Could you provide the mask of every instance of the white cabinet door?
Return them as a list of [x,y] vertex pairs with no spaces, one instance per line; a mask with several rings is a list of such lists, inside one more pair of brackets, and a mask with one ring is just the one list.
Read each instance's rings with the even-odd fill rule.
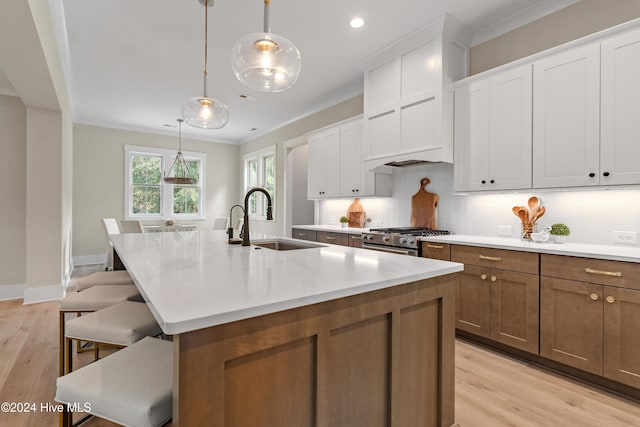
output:
[[532,69],[530,64],[497,74],[490,80],[489,136],[487,154],[488,171],[487,184],[488,188],[501,190],[510,189],[522,189],[531,188],[532,184]]
[[455,90],[455,136],[454,187],[455,191],[499,190],[531,188],[531,112],[532,106],[531,65],[516,68],[480,80],[476,80]]
[[455,128],[454,161],[454,191],[472,191],[485,189],[488,174],[487,161],[487,151],[489,135],[489,83],[488,79],[474,81],[465,86],[460,87],[455,90],[455,115],[454,124]]
[[601,145],[600,184],[608,185],[619,184],[640,184],[640,31],[635,31],[603,42],[601,48],[602,59],[601,76],[602,87],[601,96]]
[[361,135],[362,121],[358,120],[357,122],[349,123],[340,127],[341,143],[341,194],[345,196],[353,195],[357,197],[363,193],[361,186],[362,157],[361,148]]
[[599,160],[600,86],[600,45],[596,44],[570,50],[535,62],[533,73],[533,187],[538,188],[598,185]]
[[320,133],[310,136],[308,142],[309,149],[308,166],[308,198],[313,199],[331,197],[337,197],[340,192],[340,135],[339,128],[332,128]]
[[315,134],[309,137],[308,142],[308,164],[307,169],[308,177],[307,181],[308,193],[308,199],[316,199],[322,197],[323,177],[322,159],[323,153],[322,135]]

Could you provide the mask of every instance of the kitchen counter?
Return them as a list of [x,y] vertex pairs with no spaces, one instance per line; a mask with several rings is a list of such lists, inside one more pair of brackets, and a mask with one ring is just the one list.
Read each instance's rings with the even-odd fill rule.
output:
[[338,232],[352,234],[360,234],[364,232],[367,232],[371,229],[369,228],[346,227],[344,228],[340,225],[293,225],[292,228],[303,229],[307,230],[320,231]]
[[464,235],[448,235],[446,236],[439,236],[421,237],[422,241],[445,243],[521,251],[590,258],[632,262],[636,263],[640,262],[640,248],[636,246],[608,245],[600,245],[576,243],[567,242],[562,244],[550,243],[539,243],[524,241],[512,238],[480,236]]
[[[454,356],[456,279],[462,264],[326,244],[321,247],[284,251],[228,244],[224,231],[208,231],[111,235],[114,247],[164,331],[173,335],[173,425],[183,427],[210,425],[279,425],[284,419],[290,425],[375,425],[394,416],[394,425],[430,425],[443,427],[454,425]],[[267,237],[251,235],[254,244]],[[295,239],[281,239],[299,244]]]
[[[334,245],[323,245],[317,248],[282,251],[228,244],[226,234],[222,230],[168,233],[130,233],[111,236],[114,247],[165,333],[175,334],[334,299],[461,271],[461,264],[415,258]],[[268,238],[260,235],[252,235],[252,244]]]

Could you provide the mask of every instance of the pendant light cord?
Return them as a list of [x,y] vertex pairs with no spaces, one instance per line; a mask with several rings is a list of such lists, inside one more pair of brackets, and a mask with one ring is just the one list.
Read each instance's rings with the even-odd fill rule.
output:
[[208,4],[209,0],[205,0],[205,32],[204,55],[204,97],[207,98],[207,91],[208,69]]
[[269,10],[270,0],[264,0],[264,5],[265,3],[264,10],[264,20],[263,25],[264,33],[269,34],[270,34],[270,27]]

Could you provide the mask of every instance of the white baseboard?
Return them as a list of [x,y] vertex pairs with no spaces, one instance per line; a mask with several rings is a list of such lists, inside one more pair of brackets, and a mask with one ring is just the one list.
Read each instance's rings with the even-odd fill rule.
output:
[[14,284],[12,285],[0,285],[0,301],[12,300],[17,299],[22,299],[24,294],[25,284]]
[[37,287],[24,287],[24,304],[30,304],[49,301],[58,300],[64,297],[65,293],[65,287],[62,283],[57,285],[53,285]]
[[74,266],[92,265],[99,264],[106,264],[108,261],[108,254],[96,254],[94,255],[74,256],[72,261]]

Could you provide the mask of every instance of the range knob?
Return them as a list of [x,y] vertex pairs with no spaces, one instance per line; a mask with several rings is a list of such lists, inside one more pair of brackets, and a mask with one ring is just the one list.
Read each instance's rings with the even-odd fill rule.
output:
[[400,244],[404,244],[407,243],[408,239],[403,237],[401,237],[400,239],[399,237],[399,242]]
[[383,242],[389,242],[390,238],[389,236],[383,236],[382,239]]
[[363,236],[366,240],[370,240],[369,241],[373,239],[373,236],[371,235],[365,235]]
[[407,244],[413,244],[415,243],[415,239],[409,238],[407,238],[406,241]]

